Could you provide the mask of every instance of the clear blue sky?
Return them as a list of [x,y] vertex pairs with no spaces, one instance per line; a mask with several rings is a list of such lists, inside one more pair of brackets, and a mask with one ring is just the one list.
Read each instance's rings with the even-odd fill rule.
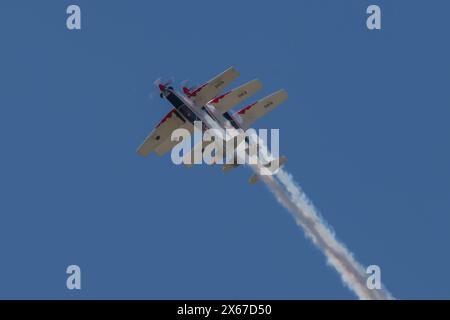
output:
[[[360,262],[380,265],[383,281],[396,298],[450,298],[450,260],[447,247],[450,242],[450,141],[448,13],[450,6],[446,1],[377,1],[345,0],[313,1],[246,1],[0,1],[0,141],[0,298],[290,298],[355,299],[292,219],[261,184],[251,188],[246,181],[251,172],[243,167],[225,176],[218,168],[200,166],[188,170],[172,164],[169,157],[140,158],[134,151],[169,108],[168,102],[149,98],[153,81],[160,76],[174,76],[177,82],[187,79],[200,83],[233,65],[242,73],[237,85],[258,77],[265,85],[258,98],[284,87],[291,97],[278,109],[256,124],[261,128],[280,128],[281,151],[290,158],[287,167]],[[74,2],[82,7],[82,31],[68,31],[65,25],[66,7]],[[66,266],[77,263],[82,269],[82,291],[75,292],[65,289]],[[369,31],[365,26],[367,5],[380,4],[382,11],[382,31]]]

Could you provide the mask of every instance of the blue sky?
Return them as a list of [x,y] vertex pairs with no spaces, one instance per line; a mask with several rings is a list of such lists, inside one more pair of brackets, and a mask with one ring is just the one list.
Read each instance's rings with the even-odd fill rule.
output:
[[[149,97],[154,79],[163,76],[200,83],[233,65],[242,73],[237,85],[258,77],[265,85],[258,98],[284,87],[291,97],[281,107],[257,123],[258,128],[280,128],[281,152],[289,157],[287,167],[343,241],[364,265],[375,264],[381,266],[383,282],[396,298],[450,298],[450,260],[447,246],[450,242],[449,93],[448,3],[441,1],[261,1],[256,2],[171,1],[20,1],[2,1],[0,5],[0,88],[0,138],[2,147],[0,173],[0,298],[218,298],[355,299],[354,295],[343,286],[336,272],[327,266],[324,258],[262,184],[251,188],[246,181],[251,172],[243,167],[225,176],[218,168],[199,166],[188,170],[172,164],[169,156],[140,158],[134,150],[170,108],[167,102]],[[67,31],[65,24],[67,5],[75,3],[82,9],[82,31]],[[82,267],[82,291],[67,291],[65,268],[72,263]],[[367,5],[378,4],[382,10],[382,31],[369,31],[365,26]]]

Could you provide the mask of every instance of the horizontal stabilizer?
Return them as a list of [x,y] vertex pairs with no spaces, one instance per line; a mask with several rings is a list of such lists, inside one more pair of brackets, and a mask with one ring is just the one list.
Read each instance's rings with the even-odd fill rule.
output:
[[256,174],[255,174],[251,176],[248,181],[250,185],[252,185],[256,184],[259,180],[259,176]]
[[222,172],[226,173],[227,172],[231,171],[231,170],[236,168],[240,165],[236,163],[231,163],[233,164],[224,164],[222,168]]

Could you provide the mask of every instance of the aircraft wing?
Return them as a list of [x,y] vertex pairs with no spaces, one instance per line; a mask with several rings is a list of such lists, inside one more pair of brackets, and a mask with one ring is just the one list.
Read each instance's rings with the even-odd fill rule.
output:
[[214,106],[220,113],[224,113],[255,93],[262,88],[262,84],[259,80],[255,79],[243,85],[228,92],[209,101],[208,104]]
[[200,106],[204,106],[207,102],[211,100],[219,94],[226,87],[235,79],[240,75],[234,68],[235,67],[231,67],[225,71],[212,79],[198,88],[189,93],[188,95],[193,101],[195,105]]
[[172,109],[161,121],[155,128],[146,138],[136,151],[144,157],[153,151],[158,150],[159,147],[167,142],[167,140],[170,141],[170,136],[174,130],[183,126],[185,122],[175,109]]
[[288,96],[286,91],[282,89],[242,109],[234,114],[234,116],[239,122],[243,129],[247,129],[257,120],[272,110],[284,101]]
[[[169,134],[169,138],[167,139],[162,143],[156,147],[155,151],[158,156],[162,156],[168,152],[171,151],[174,146],[180,142],[176,141],[172,141]],[[183,128],[188,130],[191,134],[194,132],[194,126],[190,123],[186,122],[183,124],[178,128]]]

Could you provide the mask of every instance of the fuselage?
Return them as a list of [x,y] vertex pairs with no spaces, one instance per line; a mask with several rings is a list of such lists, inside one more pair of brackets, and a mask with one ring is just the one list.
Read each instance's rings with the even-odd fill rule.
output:
[[[207,106],[195,106],[189,99],[175,91],[173,88],[169,87],[162,92],[162,96],[168,100],[176,110],[179,116],[188,122],[194,124],[195,121],[201,121],[203,125],[203,130],[212,129],[239,129],[240,127],[237,122],[229,112],[223,114],[215,110],[214,107]],[[216,127],[218,123],[220,127]]]
[[189,107],[186,103],[186,101],[175,92],[175,90],[168,88],[162,93],[165,98],[170,102],[177,112],[184,120],[189,122],[193,124],[196,121],[201,121],[200,117],[196,114],[196,112]]

